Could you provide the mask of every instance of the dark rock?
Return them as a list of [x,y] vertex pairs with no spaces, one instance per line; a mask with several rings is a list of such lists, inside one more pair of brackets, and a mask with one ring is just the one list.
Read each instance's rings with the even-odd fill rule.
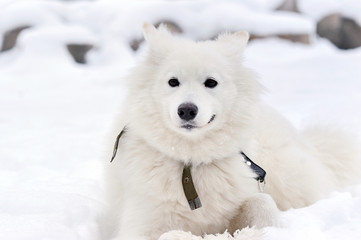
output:
[[72,56],[75,61],[75,62],[83,64],[87,63],[86,62],[86,57],[85,57],[88,51],[92,49],[94,46],[91,44],[67,44],[67,48],[69,52]]
[[255,39],[262,39],[266,38],[275,37],[295,42],[306,44],[310,44],[310,35],[308,34],[285,34],[267,35],[259,35],[251,34],[250,37],[250,41],[254,40]]
[[133,51],[137,51],[141,44],[144,40],[144,38],[139,38],[141,39],[134,39],[134,40],[130,42],[130,47],[131,47]]
[[158,28],[161,24],[165,26],[166,26],[166,27],[171,33],[176,34],[181,34],[183,32],[181,28],[175,23],[171,21],[163,20],[165,21],[160,21],[155,24],[154,26]]
[[3,37],[2,47],[1,48],[1,52],[9,50],[13,48],[16,44],[19,33],[25,29],[30,28],[30,26],[21,26],[14,29],[12,29],[6,32],[5,33]]
[[357,22],[352,19],[344,17],[342,19],[342,24],[341,31],[340,35],[343,36],[341,43],[339,47],[342,49],[347,49],[356,48],[361,46],[361,26],[357,24]]
[[320,20],[317,24],[317,34],[321,37],[323,37],[328,39],[336,46],[341,49],[347,49],[359,47],[361,46],[361,27],[357,23],[357,22],[352,19],[343,16],[339,13],[335,13],[330,15],[329,15]]
[[282,39],[285,39],[290,41],[295,42],[306,44],[310,44],[310,35],[308,34],[280,34],[276,36]]
[[277,6],[276,10],[285,11],[296,12],[300,12],[297,5],[297,0],[284,0],[282,4],[278,7]]
[[320,20],[317,24],[317,29],[316,31],[319,36],[322,37],[329,39],[331,42],[337,46],[340,46],[342,36],[340,34],[341,31],[342,17],[340,13],[335,13],[330,15],[329,15]]

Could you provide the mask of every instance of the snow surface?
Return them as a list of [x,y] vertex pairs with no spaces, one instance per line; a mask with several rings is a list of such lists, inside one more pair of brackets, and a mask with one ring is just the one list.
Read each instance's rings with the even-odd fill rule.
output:
[[[156,1],[136,2],[110,1],[78,2],[74,3],[55,1],[0,1],[0,34],[17,25],[27,23],[35,25],[21,34],[16,48],[0,54],[0,235],[0,239],[12,240],[37,239],[65,240],[80,239],[95,240],[99,239],[95,218],[103,205],[103,186],[101,170],[112,150],[108,144],[109,136],[115,135],[111,131],[127,91],[124,76],[140,55],[130,50],[129,41],[140,37],[142,21],[154,22],[164,19],[175,20],[185,30],[187,35],[195,39],[210,37],[224,28],[237,29],[246,28],[267,32],[302,30],[313,31],[315,22],[301,16],[287,15],[288,20],[295,20],[297,27],[283,23],[278,27],[278,19],[286,16],[270,12],[270,5],[248,1],[243,4],[239,1],[178,1],[172,2]],[[310,124],[335,124],[357,136],[361,136],[361,80],[361,48],[345,51],[337,49],[326,40],[316,39],[312,45],[296,44],[277,39],[268,39],[251,42],[245,53],[246,64],[258,72],[260,81],[270,90],[263,98],[286,116],[300,129]],[[305,208],[286,211],[281,216],[282,226],[264,229],[264,239],[361,239],[361,182],[343,192],[330,193],[329,197]],[[77,65],[66,50],[65,43],[87,42],[98,46],[88,54],[89,65]],[[238,16],[237,11],[244,13],[249,10],[249,14]],[[214,239],[226,239],[225,234]],[[274,23],[267,26],[267,21]]]
[[319,20],[324,17],[335,12],[354,19],[361,25],[361,13],[360,15],[361,7],[361,1],[357,0],[316,0],[318,1],[310,0],[298,0],[298,6],[300,11],[308,15],[314,19]]

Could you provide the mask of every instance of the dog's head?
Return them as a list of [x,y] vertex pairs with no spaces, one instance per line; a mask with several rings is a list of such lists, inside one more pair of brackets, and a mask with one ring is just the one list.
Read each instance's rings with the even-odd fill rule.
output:
[[[251,120],[252,107],[256,105],[258,101],[260,86],[254,78],[253,73],[242,66],[241,61],[243,50],[247,43],[249,36],[247,32],[240,32],[220,35],[216,40],[197,42],[171,35],[166,29],[156,29],[152,24],[145,24],[143,29],[148,48],[146,57],[134,70],[130,78],[132,86],[130,94],[133,102],[130,110],[134,127],[145,138],[160,150],[165,151],[170,155],[185,158],[189,157],[199,159],[207,157],[205,151],[212,152],[213,156],[217,153],[227,152],[224,148],[218,149],[219,144],[230,146],[229,142],[236,142],[233,135],[240,132],[240,127],[245,125]],[[195,153],[195,147],[199,156],[189,156]],[[179,151],[174,150],[177,145]]]
[[208,130],[222,126],[226,120],[226,116],[232,113],[235,101],[237,101],[239,92],[239,85],[237,78],[243,76],[236,76],[239,72],[239,64],[241,52],[247,43],[249,36],[247,32],[240,32],[230,35],[222,35],[215,41],[195,42],[173,36],[164,29],[156,29],[152,24],[144,24],[144,34],[149,46],[147,62],[153,70],[152,83],[147,87],[151,88],[151,96],[155,103],[154,107],[159,109],[162,115],[162,119],[167,127],[181,134],[190,135],[195,135],[200,134]]

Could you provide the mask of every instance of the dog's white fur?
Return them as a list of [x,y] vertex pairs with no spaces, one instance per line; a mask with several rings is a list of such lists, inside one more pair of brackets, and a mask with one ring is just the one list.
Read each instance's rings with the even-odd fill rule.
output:
[[[197,235],[222,233],[227,229],[235,230],[250,225],[261,227],[275,223],[278,211],[273,199],[281,210],[306,206],[323,197],[327,193],[352,182],[360,169],[358,150],[341,134],[318,128],[310,129],[303,133],[297,132],[288,121],[259,99],[263,87],[256,81],[253,72],[241,65],[242,51],[248,42],[248,33],[244,32],[220,35],[216,41],[196,42],[173,36],[164,29],[157,30],[151,24],[144,24],[144,33],[149,46],[148,55],[130,74],[130,90],[119,131],[126,125],[128,130],[120,140],[118,154],[107,170],[107,182],[108,215],[112,217],[107,223],[110,227],[115,240],[156,240],[164,233],[171,230],[182,230]],[[199,209],[191,211],[184,194],[181,181],[182,169],[185,164],[192,164],[192,176],[203,206]],[[267,183],[266,194],[260,194],[254,172],[244,163],[240,151],[245,152],[250,158],[267,171]],[[190,129],[181,128],[182,122],[177,113],[179,105],[187,102],[195,103],[199,111],[192,124],[198,128]],[[214,88],[204,87],[204,81],[208,78],[214,78],[219,84]],[[178,79],[181,84],[177,87],[169,87],[168,80],[173,77]],[[176,239],[192,239],[180,234]],[[171,239],[164,235],[161,239]],[[209,120],[215,115],[214,121]]]

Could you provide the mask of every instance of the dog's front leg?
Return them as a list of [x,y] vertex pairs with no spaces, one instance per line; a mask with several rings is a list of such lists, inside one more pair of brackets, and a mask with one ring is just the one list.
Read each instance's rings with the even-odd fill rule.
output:
[[154,239],[150,239],[146,237],[137,235],[118,235],[117,237],[112,240],[152,240]]
[[189,232],[187,232],[176,230],[165,233],[157,240],[208,240],[225,239],[230,240],[234,239],[255,240],[259,240],[264,239],[264,235],[261,229],[247,228],[237,232],[234,237],[227,232],[216,234],[218,235],[203,235],[202,237],[194,235],[193,235]]
[[191,233],[192,232],[187,232],[176,230],[175,231],[171,231],[163,234],[158,240],[202,240],[202,237],[196,236]]
[[236,230],[245,228],[246,227],[253,227],[262,228],[268,226],[272,226],[276,225],[278,221],[279,211],[274,201],[269,194],[259,193],[251,197],[246,199],[237,211],[235,217],[231,220],[229,228],[229,232],[233,234]]
[[[192,234],[191,232],[187,232],[179,230],[172,230],[174,231],[170,231],[163,234],[156,240],[203,240],[203,238]],[[149,238],[130,236],[126,235],[128,236],[119,236],[114,240],[153,240],[153,238],[147,239]]]

